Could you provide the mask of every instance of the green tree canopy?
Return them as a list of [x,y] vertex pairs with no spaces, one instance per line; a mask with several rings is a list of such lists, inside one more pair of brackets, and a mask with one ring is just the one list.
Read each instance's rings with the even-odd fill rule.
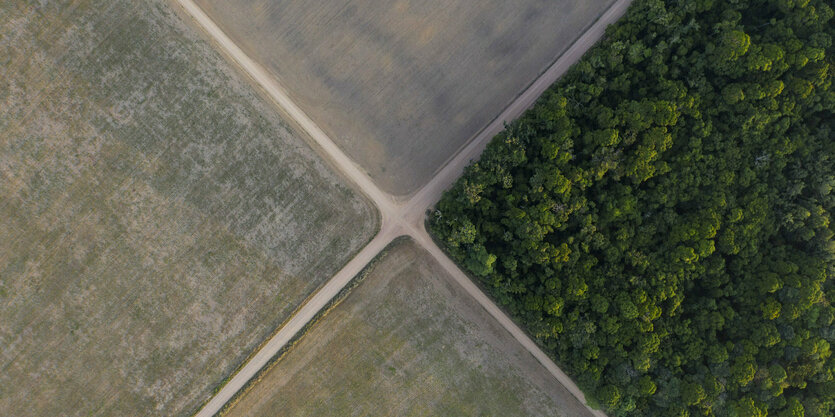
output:
[[621,21],[607,30],[606,37],[540,98],[536,105],[491,142],[480,159],[441,200],[429,226],[453,257],[483,281],[485,286],[576,379],[582,388],[614,416],[831,416],[835,411],[835,362],[830,349],[835,340],[835,248],[833,218],[835,207],[835,94],[832,88],[835,27],[831,2],[823,0],[636,0]]

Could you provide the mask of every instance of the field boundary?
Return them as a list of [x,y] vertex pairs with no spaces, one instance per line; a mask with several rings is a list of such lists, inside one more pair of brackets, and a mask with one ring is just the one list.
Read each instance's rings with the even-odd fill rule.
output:
[[[439,241],[435,235],[431,233],[426,233],[435,244],[452,262],[456,267],[462,271],[478,290],[488,295],[498,309],[506,316],[542,351],[546,352],[545,347],[521,325],[516,316],[510,312],[502,305],[497,302],[482,280],[475,277],[462,265],[453,257],[448,252],[443,244]],[[589,395],[584,398],[587,406],[593,410],[601,412],[603,411],[598,402],[593,396]],[[558,368],[563,369],[563,364],[556,358],[552,355],[545,353],[547,357],[551,359]],[[484,306],[479,304],[488,314],[490,314]],[[460,287],[459,283],[453,279],[453,282]],[[534,354],[534,359],[538,360]],[[581,389],[586,396],[585,391]],[[503,327],[506,331],[509,330]]]
[[[525,85],[521,91],[513,97],[503,106],[498,114],[487,122],[484,126],[472,135],[444,161],[439,166],[432,174],[430,178],[434,178],[461,153],[465,150],[469,144],[490,128],[490,126],[500,120],[505,111],[509,108],[548,72],[572,47],[576,43],[595,25],[603,18],[605,13],[614,6],[619,0],[614,0],[607,10],[583,28],[581,32],[569,43],[567,48],[559,53],[553,60],[548,62],[544,67],[529,84]],[[421,187],[416,190],[396,198],[408,199],[419,192]]]
[[[187,414],[191,416],[195,415],[216,395],[224,388],[229,381],[255,357],[257,353],[263,349],[267,343],[281,331],[288,322],[292,320],[299,311],[304,308],[325,285],[329,282],[325,281],[311,292],[279,325],[275,326],[271,332],[256,346],[250,352],[235,368],[232,372],[212,387],[211,396],[190,410]],[[356,252],[358,253],[370,243],[379,232],[379,221],[377,230]],[[352,259],[348,259],[344,264],[339,266],[337,270],[344,268]],[[389,248],[388,245],[383,251],[388,252]],[[377,262],[375,257],[371,262]],[[295,344],[295,339],[290,343]],[[391,244],[398,240],[396,238]],[[351,288],[356,287],[354,284]],[[353,285],[349,282],[349,286]]]
[[285,345],[273,356],[267,364],[263,367],[228,401],[224,405],[216,415],[220,417],[226,416],[231,409],[271,370],[285,357],[294,346],[298,343],[322,320],[348,297],[352,291],[362,283],[388,253],[397,246],[413,239],[405,235],[394,239],[370,262],[327,304]]
[[[230,64],[230,70],[243,77],[245,81],[266,104],[279,114],[281,123],[299,136],[332,171],[345,181],[342,185],[357,193],[360,197],[364,199],[375,212],[375,231],[360,248],[357,253],[370,243],[381,230],[383,223],[383,215],[375,199],[364,190],[352,175],[347,175],[340,165],[338,161],[331,157],[328,150],[323,148],[321,143],[314,137],[301,122],[278,101],[273,96],[263,84],[255,77],[225,48],[209,33],[205,29],[190,12],[181,0],[166,0],[176,15],[181,18],[182,22],[196,32],[198,36],[210,45],[212,49],[216,52]],[[292,100],[289,90],[284,92]],[[270,73],[273,78],[278,77]],[[280,84],[280,79],[275,81]]]

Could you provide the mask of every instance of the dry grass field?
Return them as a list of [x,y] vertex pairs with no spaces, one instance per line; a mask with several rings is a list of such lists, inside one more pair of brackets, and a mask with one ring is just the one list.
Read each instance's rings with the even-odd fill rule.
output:
[[309,0],[196,0],[238,45],[275,74],[296,101],[352,158],[362,165],[384,190],[400,195],[408,194],[429,180],[436,170],[544,71],[614,0]]
[[376,231],[376,214],[367,202],[346,186],[241,78],[195,31],[187,27],[163,0],[89,0],[59,1],[3,0],[0,4],[0,416],[107,416],[187,415],[210,396],[213,389],[313,291],[346,262]]
[[226,413],[225,417],[282,416],[554,416],[579,417],[588,415],[586,409],[569,393],[513,338],[445,273],[424,250],[409,241],[400,241],[380,260],[362,283],[322,319]]

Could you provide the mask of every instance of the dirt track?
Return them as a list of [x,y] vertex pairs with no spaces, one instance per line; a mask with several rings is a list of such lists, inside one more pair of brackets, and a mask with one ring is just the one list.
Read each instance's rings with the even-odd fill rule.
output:
[[[212,39],[221,51],[233,61],[271,97],[279,108],[307,134],[321,153],[340,172],[353,182],[379,209],[381,217],[381,229],[374,239],[299,309],[296,313],[257,353],[196,415],[202,417],[214,416],[237,392],[357,274],[389,243],[398,236],[408,235],[430,252],[467,292],[540,362],[555,377],[580,401],[585,405],[585,398],[580,390],[538,346],[455,265],[431,239],[424,228],[424,217],[426,210],[436,203],[440,196],[460,175],[466,165],[479,156],[490,139],[502,130],[505,122],[511,121],[519,116],[602,36],[606,27],[617,20],[626,10],[632,0],[619,0],[608,10],[544,73],[509,106],[446,164],[427,185],[409,198],[399,201],[376,186],[369,176],[360,168],[291,100],[286,92],[266,70],[243,52],[192,0],[176,0],[184,9]],[[593,416],[605,416],[601,411],[588,409]]]

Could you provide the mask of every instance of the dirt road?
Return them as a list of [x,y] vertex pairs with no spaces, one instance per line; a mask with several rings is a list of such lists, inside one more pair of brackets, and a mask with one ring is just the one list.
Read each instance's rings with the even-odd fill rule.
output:
[[214,415],[262,368],[268,363],[270,359],[302,329],[332,299],[379,253],[395,238],[402,234],[389,222],[372,241],[308,300],[294,315],[223,387],[196,415],[210,417]]
[[[212,417],[289,341],[357,274],[389,243],[398,236],[408,235],[429,251],[466,291],[539,361],[543,366],[581,402],[586,404],[584,395],[579,389],[542,350],[455,265],[431,239],[424,228],[424,213],[437,202],[441,195],[461,174],[465,166],[480,155],[489,140],[503,129],[505,123],[513,120],[519,116],[602,36],[606,27],[623,15],[632,0],[619,0],[608,9],[568,50],[497,117],[456,154],[432,179],[429,183],[408,199],[397,200],[377,187],[368,175],[349,158],[342,151],[289,97],[287,93],[265,69],[248,56],[191,0],[176,0],[183,8],[212,39],[219,49],[235,63],[271,97],[280,110],[292,119],[314,142],[314,147],[376,205],[381,214],[381,229],[373,240],[305,303],[295,314],[196,415],[200,417]],[[589,409],[590,416],[606,416],[602,412]]]

